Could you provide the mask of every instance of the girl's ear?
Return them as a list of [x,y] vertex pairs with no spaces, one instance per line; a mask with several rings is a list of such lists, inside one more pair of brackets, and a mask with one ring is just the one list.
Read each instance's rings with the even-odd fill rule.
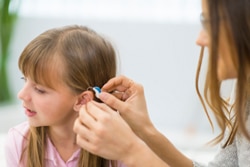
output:
[[81,106],[94,99],[94,95],[92,91],[85,91],[83,92],[79,95],[77,100],[75,104],[74,105],[74,109],[75,111],[79,111],[81,107]]

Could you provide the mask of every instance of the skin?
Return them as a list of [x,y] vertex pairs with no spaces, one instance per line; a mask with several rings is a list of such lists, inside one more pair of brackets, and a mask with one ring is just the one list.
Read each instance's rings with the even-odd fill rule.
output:
[[[148,113],[142,85],[134,82],[124,76],[119,76],[112,79],[104,85],[100,94],[100,98],[105,104],[102,103],[90,102],[81,108],[79,118],[75,121],[74,130],[77,134],[77,143],[85,149],[95,154],[97,154],[106,158],[120,160],[129,167],[135,166],[139,167],[164,166],[183,167],[193,167],[192,161],[176,149],[170,141],[156,129],[150,120]],[[221,33],[219,39],[219,45],[218,68],[217,74],[220,81],[227,79],[236,77],[236,71],[227,45],[225,45],[225,34]],[[206,47],[210,47],[210,40],[207,30],[203,29],[202,28],[196,41],[197,45]],[[207,9],[205,1],[202,2],[202,11],[206,17],[207,15]],[[115,90],[119,93],[115,94],[105,93],[110,92]],[[113,110],[112,109],[118,110],[119,114]]]
[[74,95],[68,87],[62,84],[57,84],[56,91],[42,85],[37,84],[28,78],[26,78],[25,83],[23,87],[19,92],[18,97],[22,100],[24,108],[26,113],[31,112],[35,114],[32,116],[28,116],[28,119],[30,126],[38,127],[41,126],[49,126],[49,135],[52,142],[57,149],[62,158],[66,161],[70,158],[75,151],[79,148],[75,141],[75,135],[72,130],[75,119],[78,117],[78,113],[73,110],[74,106],[78,100],[78,96]]
[[222,30],[222,26],[220,29],[221,34],[220,32],[219,48],[218,65],[218,69],[217,73],[219,81],[227,80],[228,79],[232,79],[237,77],[237,71],[234,62],[232,58],[232,53],[229,48],[230,48],[229,44],[224,40],[226,40],[225,36],[226,36],[225,32]]
[[60,85],[57,86],[57,90],[53,90],[47,87],[37,84],[28,78],[27,78],[23,87],[18,94],[18,97],[23,101],[23,105],[25,109],[30,111],[35,112],[36,115],[32,117],[28,117],[29,122],[31,126],[36,126],[34,127],[43,126],[60,126],[66,123],[71,122],[77,117],[77,113],[73,111],[73,106],[76,100],[76,96],[70,91],[68,87]]

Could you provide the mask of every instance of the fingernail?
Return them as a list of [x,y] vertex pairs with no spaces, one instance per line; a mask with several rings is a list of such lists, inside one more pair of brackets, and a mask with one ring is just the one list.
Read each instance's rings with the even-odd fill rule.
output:
[[99,98],[102,100],[106,100],[107,98],[107,93],[106,92],[102,92],[99,94]]

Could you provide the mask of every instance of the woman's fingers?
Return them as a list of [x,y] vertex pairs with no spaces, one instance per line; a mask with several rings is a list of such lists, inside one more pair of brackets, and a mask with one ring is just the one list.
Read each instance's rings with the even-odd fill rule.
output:
[[74,127],[74,131],[76,134],[76,143],[83,148],[92,152],[93,152],[97,149],[96,148],[92,141],[95,139],[93,135],[92,136],[93,132],[93,131],[87,128],[83,125],[79,119],[78,118],[75,122]]
[[73,129],[76,134],[77,132],[77,136],[81,136],[82,139],[88,141],[88,139],[86,135],[87,134],[91,133],[90,132],[88,128],[81,122],[79,118],[77,118],[74,124],[74,125]]
[[121,110],[121,112],[124,111],[126,111],[126,106],[128,105],[124,102],[118,99],[112,95],[108,93],[104,92],[101,92],[99,96],[102,101],[110,107],[117,111],[118,109],[118,112],[120,108],[123,108],[123,110]]
[[140,89],[140,85],[136,83],[132,80],[124,76],[120,76],[113,78],[108,81],[102,88],[102,92],[107,92],[111,94],[117,98],[122,101],[126,101],[127,100],[138,92],[138,89]]
[[131,87],[131,86],[134,82],[130,79],[124,76],[119,76],[114,78],[113,78],[108,81],[102,88],[102,91],[110,92],[115,91],[124,92]]
[[88,112],[89,108],[88,110],[89,105],[85,104],[87,105],[83,105],[80,109],[79,114],[79,119],[83,125],[87,128],[90,128],[94,126],[95,125],[95,121],[96,121],[95,115],[92,114]]
[[[86,104],[80,111],[79,118],[75,122],[74,126],[74,130],[77,134],[77,144],[92,153],[97,154],[106,158],[110,159],[115,157],[115,159],[119,159],[119,156],[122,156],[124,150],[130,143],[127,138],[135,137],[132,131],[126,123],[119,114],[103,103],[99,103],[92,101]],[[119,147],[121,141],[127,146],[125,147]],[[124,137],[128,135],[130,137]],[[108,151],[112,149],[114,151]]]

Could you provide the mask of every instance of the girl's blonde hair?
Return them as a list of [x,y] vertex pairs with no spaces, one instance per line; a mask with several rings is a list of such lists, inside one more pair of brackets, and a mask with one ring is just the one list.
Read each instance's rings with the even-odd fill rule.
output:
[[[75,26],[67,26],[60,28],[51,29],[41,34],[29,43],[22,52],[18,62],[21,72],[27,77],[39,84],[44,85],[55,90],[58,83],[66,84],[76,95],[81,93],[91,86],[97,86],[101,87],[110,79],[116,76],[117,67],[117,63],[115,51],[111,43],[106,40],[95,32],[87,27],[74,25]],[[26,167],[45,167],[45,163],[44,161],[46,150],[46,140],[49,127],[31,127],[28,136],[28,143],[24,143],[24,150],[20,162],[26,164]],[[83,149],[82,148],[79,160],[78,167],[109,167],[109,162],[114,166],[117,165],[115,161],[110,161],[92,154]]]

